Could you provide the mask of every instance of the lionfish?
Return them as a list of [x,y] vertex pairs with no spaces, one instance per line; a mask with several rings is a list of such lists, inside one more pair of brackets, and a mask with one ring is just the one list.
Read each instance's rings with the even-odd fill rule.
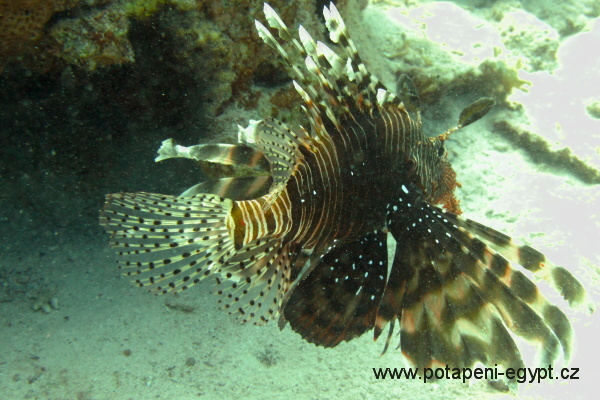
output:
[[[408,76],[401,78],[396,95],[366,69],[334,3],[323,9],[330,40],[339,46],[339,54],[315,39],[300,25],[296,38],[269,4],[263,7],[270,30],[258,21],[254,23],[261,39],[280,54],[293,73],[293,83],[311,127],[292,129],[274,118],[251,122],[247,128],[239,127],[239,145],[207,144],[183,147],[169,139],[163,142],[156,161],[182,156],[235,174],[195,185],[179,196],[145,193],[108,194],[99,221],[109,234],[121,268],[140,286],[161,293],[184,291],[207,277],[214,279],[221,305],[244,322],[264,323],[277,318],[281,329],[287,323],[308,342],[329,348],[373,330],[376,340],[389,325],[384,353],[389,345],[396,322],[399,326],[399,346],[405,358],[415,367],[467,367],[478,363],[518,368],[525,365],[510,332],[538,345],[542,366],[554,363],[562,354],[568,360],[572,350],[572,328],[567,318],[517,266],[550,283],[572,307],[594,308],[581,284],[569,271],[548,261],[542,253],[491,228],[462,217],[459,203],[452,192],[459,184],[447,157],[444,142],[457,130],[478,120],[495,104],[489,97],[477,100],[462,111],[457,126],[433,138],[423,134],[417,93]],[[395,241],[395,251],[388,250],[388,235]],[[301,57],[305,64],[296,64],[292,58]]]

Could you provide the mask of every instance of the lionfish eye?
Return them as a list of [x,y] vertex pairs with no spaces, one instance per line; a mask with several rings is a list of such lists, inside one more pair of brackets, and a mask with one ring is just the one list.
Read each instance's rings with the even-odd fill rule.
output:
[[444,142],[442,140],[438,149],[438,156],[440,157],[444,156],[444,155],[446,151],[444,146]]

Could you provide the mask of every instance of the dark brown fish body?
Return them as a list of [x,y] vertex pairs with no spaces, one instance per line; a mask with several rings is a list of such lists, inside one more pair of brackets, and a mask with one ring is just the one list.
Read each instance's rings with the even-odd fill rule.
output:
[[[341,44],[342,56],[315,40],[300,26],[298,41],[268,4],[264,13],[271,28],[307,61],[297,66],[268,29],[256,22],[260,37],[280,54],[293,70],[295,87],[303,101],[310,128],[291,129],[275,119],[252,121],[247,128],[240,128],[240,145],[177,146],[170,140],[163,142],[157,161],[178,156],[244,170],[244,175],[198,184],[179,196],[140,193],[110,194],[100,218],[118,255],[118,263],[139,286],[148,286],[159,293],[184,290],[207,277],[214,277],[221,304],[244,321],[265,322],[279,317],[280,327],[287,323],[306,340],[329,348],[373,329],[377,339],[389,323],[386,350],[397,322],[400,327],[400,348],[407,359],[417,367],[443,366],[464,367],[478,363],[515,367],[523,365],[519,351],[507,329],[539,345],[543,364],[553,363],[561,352],[569,359],[572,341],[572,327],[561,310],[549,302],[527,276],[512,267],[519,265],[553,285],[571,305],[592,309],[582,285],[565,269],[548,262],[542,254],[494,230],[459,216],[460,209],[452,191],[458,186],[443,145],[453,132],[481,118],[493,105],[492,99],[479,99],[461,113],[458,126],[432,139],[422,132],[419,111],[408,113],[407,108],[418,108],[418,96],[407,78],[400,85],[402,93],[394,95],[366,70],[333,4],[323,10],[332,41]],[[388,235],[396,242],[395,252],[388,255]],[[247,169],[260,171],[248,176]]]
[[[411,148],[421,137],[420,128],[404,113],[404,121],[414,129],[386,130],[383,118],[379,115],[362,125],[353,121],[343,124],[345,130],[341,131],[332,126],[327,128],[332,138],[313,145],[313,150],[304,150],[302,161],[295,172],[287,187],[293,206],[293,227],[290,233],[290,240],[297,242],[305,249],[313,248],[318,243],[322,243],[318,248],[320,253],[336,239],[342,241],[355,239],[369,232],[380,228],[385,225],[386,205],[399,194],[400,186],[388,184],[391,176],[395,182],[410,182],[409,164],[410,156],[406,148]],[[412,143],[406,146],[394,146],[387,143],[395,139],[399,143]],[[312,215],[308,224],[302,222],[302,215]]]

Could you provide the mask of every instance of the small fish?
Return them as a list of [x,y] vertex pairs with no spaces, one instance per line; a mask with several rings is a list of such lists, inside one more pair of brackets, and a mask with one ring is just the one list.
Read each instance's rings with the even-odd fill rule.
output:
[[[99,220],[110,236],[120,266],[137,285],[161,293],[182,291],[207,278],[213,279],[221,306],[245,322],[263,323],[278,319],[281,328],[287,323],[307,341],[329,348],[373,330],[376,340],[389,325],[384,351],[388,348],[396,323],[399,327],[399,349],[415,367],[469,367],[477,363],[517,368],[523,366],[522,357],[509,331],[539,346],[542,366],[554,363],[561,354],[568,360],[572,350],[572,327],[564,313],[548,301],[520,267],[549,282],[574,307],[593,309],[583,287],[569,271],[548,261],[541,253],[497,231],[463,217],[453,189],[459,186],[443,145],[455,131],[483,117],[495,105],[493,99],[483,98],[464,108],[455,127],[433,138],[423,134],[417,91],[408,77],[401,77],[396,95],[367,71],[333,3],[323,9],[330,40],[338,44],[339,54],[312,37],[301,25],[295,37],[274,10],[265,3],[264,12],[269,29],[257,20],[256,28],[263,41],[279,53],[291,69],[310,126],[292,129],[274,118],[250,122],[249,127],[239,129],[239,144],[180,146],[169,139],[162,143],[157,161],[178,157],[199,161],[216,174],[215,179],[198,184],[178,196],[144,193],[109,194]],[[387,240],[390,235],[396,243],[394,254],[388,254]],[[297,55],[305,62],[299,66],[292,61]]]

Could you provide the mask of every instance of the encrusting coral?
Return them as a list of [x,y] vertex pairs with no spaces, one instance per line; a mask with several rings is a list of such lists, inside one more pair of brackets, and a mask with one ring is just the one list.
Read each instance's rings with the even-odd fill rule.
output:
[[[72,0],[0,0],[0,75],[8,64],[42,73],[62,71],[67,65],[90,72],[106,67],[130,64],[136,62],[135,41],[148,36],[143,33],[146,28],[160,32],[161,43],[156,43],[156,48],[165,64],[175,64],[178,72],[193,78],[208,115],[218,115],[232,101],[247,109],[254,109],[261,102],[269,107],[269,101],[275,105],[281,99],[288,101],[289,90],[265,101],[261,95],[264,89],[277,86],[289,80],[279,60],[274,60],[271,53],[261,48],[253,29],[253,21],[262,3],[248,0],[226,3],[220,0],[87,0],[83,2]],[[289,2],[274,0],[273,4],[290,20],[302,20],[309,25],[317,20],[313,2]],[[147,62],[142,54],[139,63]]]
[[28,66],[41,70],[48,69],[48,65],[52,64],[48,52],[51,48],[45,41],[48,31],[48,25],[53,15],[60,12],[74,9],[83,5],[88,6],[104,4],[114,0],[89,0],[85,2],[78,0],[0,0],[0,74],[10,62],[23,61]]
[[82,17],[72,20],[63,19],[52,27],[50,34],[59,49],[55,54],[70,64],[82,67],[90,71],[94,70],[99,66],[107,66],[134,62],[134,53],[127,35],[130,25],[129,20],[123,11],[113,7],[96,10]]
[[65,4],[65,0],[49,0],[45,1],[29,0],[0,0],[0,72],[10,58],[21,55],[30,50],[33,44],[42,36],[43,28],[54,13],[64,9]]
[[[93,71],[97,66],[119,64],[133,61],[131,46],[126,35],[129,25],[129,18],[142,19],[152,16],[164,5],[171,5],[183,10],[195,8],[199,2],[195,0],[89,0],[85,1],[73,0],[0,0],[0,74],[9,63],[22,61],[26,66],[43,72],[50,69],[56,61],[62,60]],[[74,16],[66,15],[53,21],[53,16],[60,12],[77,10]]]

